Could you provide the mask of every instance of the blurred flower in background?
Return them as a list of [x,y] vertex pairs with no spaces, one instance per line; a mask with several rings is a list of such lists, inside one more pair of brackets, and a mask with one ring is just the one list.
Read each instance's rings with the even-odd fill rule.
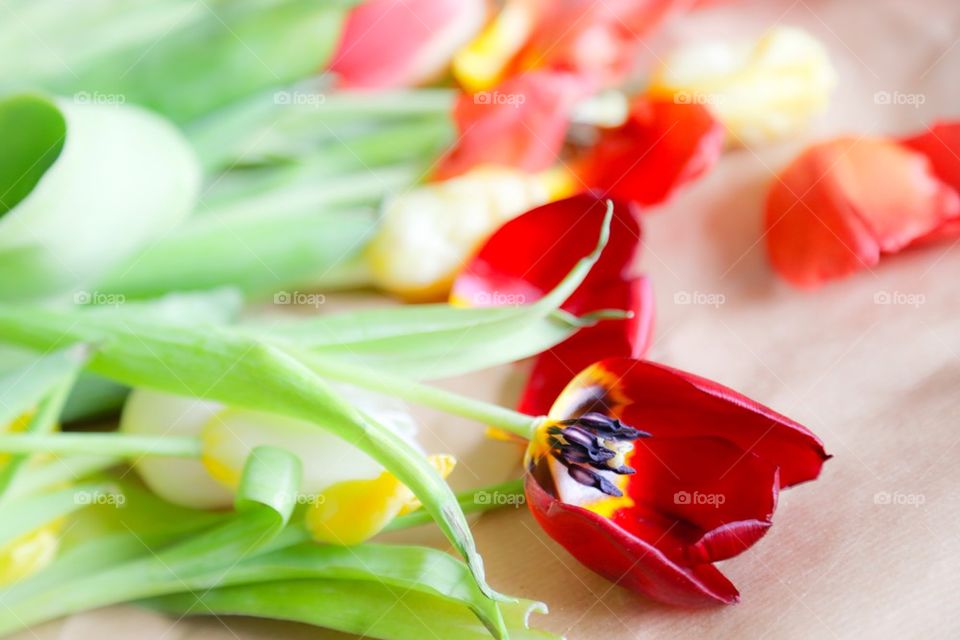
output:
[[477,38],[457,54],[453,63],[454,76],[469,93],[491,89],[511,76],[535,70],[563,71],[576,75],[595,89],[616,86],[623,82],[633,68],[644,39],[670,14],[680,12],[693,4],[688,0],[610,0],[603,2],[588,0],[506,0],[498,13]]
[[367,250],[368,260],[374,280],[380,287],[410,300],[434,300],[444,298],[459,268],[479,244],[503,223],[527,209],[547,201],[558,194],[551,173],[533,174],[510,168],[481,166],[458,177],[429,183],[390,198],[384,203],[381,223]]
[[648,97],[641,95],[633,99],[625,122],[617,127],[600,127],[596,141],[574,161],[575,171],[585,184],[612,198],[648,206],[663,203],[682,185],[698,178],[711,169],[722,153],[725,139],[724,127],[714,117],[709,109],[702,105]]
[[680,103],[702,104],[710,108],[727,129],[735,142],[755,145],[802,133],[812,118],[826,109],[830,93],[838,81],[823,44],[802,30],[789,27],[775,27],[756,40],[700,42],[688,44],[667,55],[651,77],[650,95],[666,97]]
[[382,89],[413,86],[436,79],[444,73],[455,53],[479,32],[487,18],[490,3],[486,0],[373,0],[362,3],[349,12],[328,70],[336,74],[338,86],[345,88]]

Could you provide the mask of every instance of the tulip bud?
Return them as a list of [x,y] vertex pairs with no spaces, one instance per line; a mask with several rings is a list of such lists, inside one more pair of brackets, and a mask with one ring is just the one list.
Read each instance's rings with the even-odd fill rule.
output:
[[836,74],[821,43],[800,29],[781,27],[770,30],[757,41],[696,43],[680,49],[668,57],[653,75],[649,91],[654,96],[672,96],[676,102],[703,104],[710,107],[735,138],[747,145],[777,140],[801,132],[813,116],[826,108],[830,92],[836,84]]
[[[120,422],[119,430],[124,433],[146,435],[198,436],[206,423],[223,408],[220,404],[199,399],[173,395],[145,389],[135,389],[129,396],[124,407]],[[232,504],[232,492],[212,478],[200,460],[146,456],[135,461],[134,466],[143,481],[155,494],[172,503],[192,508],[206,509],[227,508]]]
[[[229,508],[233,502],[233,493],[239,482],[247,457],[254,448],[261,445],[280,447],[300,456],[303,463],[303,475],[300,490],[305,500],[340,482],[374,480],[384,472],[381,465],[349,443],[312,423],[275,414],[224,406],[218,403],[138,388],[131,393],[124,409],[120,426],[121,432],[148,435],[199,436],[202,444],[202,460],[144,456],[135,462],[135,468],[152,491],[169,502],[193,508]],[[368,415],[412,441],[418,428],[400,401],[350,387],[340,389],[343,395],[361,406]]]
[[4,140],[4,165],[0,170],[0,295],[5,300],[37,299],[73,291],[73,301],[82,304],[100,302],[90,289],[110,268],[124,261],[174,227],[191,212],[201,177],[197,160],[183,135],[167,122],[142,109],[124,105],[93,104],[80,100],[55,99],[24,93],[0,99],[0,139]]
[[475,169],[461,176],[444,181],[427,184],[399,195],[385,202],[380,227],[368,250],[368,259],[375,281],[380,287],[410,300],[438,299],[445,296],[458,270],[476,248],[500,225],[526,210],[552,199],[550,177],[544,174],[534,175],[511,169],[487,166]]

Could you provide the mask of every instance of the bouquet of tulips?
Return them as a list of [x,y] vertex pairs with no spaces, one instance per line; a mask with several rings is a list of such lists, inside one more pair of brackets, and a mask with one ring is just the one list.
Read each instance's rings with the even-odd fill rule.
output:
[[[377,638],[552,638],[529,624],[544,605],[490,587],[466,514],[503,503],[476,500],[477,490],[524,498],[542,530],[593,571],[652,600],[679,606],[730,604],[740,595],[715,565],[754,546],[771,525],[780,490],[816,478],[828,456],[821,441],[804,426],[718,383],[643,359],[654,335],[652,282],[638,270],[643,218],[708,171],[725,151],[783,140],[802,131],[824,109],[836,77],[822,45],[801,30],[779,26],[750,40],[683,45],[644,66],[638,53],[657,28],[709,3],[692,1],[372,0],[363,3],[284,0],[82,2],[13,0],[0,32],[0,373],[0,635],[91,608],[128,601],[180,616],[237,614],[297,621]],[[774,269],[796,286],[817,286],[913,244],[955,236],[960,211],[959,128],[947,121],[907,139],[831,140],[811,147],[788,166],[769,191],[765,240]],[[406,402],[427,406],[485,427],[522,466],[515,480],[456,495],[445,481],[457,463],[449,451],[424,451]],[[492,404],[433,385],[435,380],[529,359],[516,408]],[[317,299],[345,289],[373,289],[411,303],[320,314]],[[379,533],[433,523],[456,551],[372,541]],[[307,303],[308,314],[266,312],[273,304]],[[95,417],[108,429],[75,428]]]

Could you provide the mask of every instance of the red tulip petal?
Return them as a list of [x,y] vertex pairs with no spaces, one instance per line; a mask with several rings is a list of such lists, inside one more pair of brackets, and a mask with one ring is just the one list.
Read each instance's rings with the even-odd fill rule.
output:
[[584,565],[615,583],[661,602],[684,606],[702,606],[737,602],[740,596],[731,582],[717,569],[708,563],[685,566],[678,564],[657,548],[658,529],[652,526],[649,532],[651,537],[642,537],[628,533],[612,522],[587,509],[565,504],[549,493],[532,474],[527,477],[525,485],[527,502],[532,513],[544,530]]
[[557,0],[547,5],[527,43],[517,56],[514,69],[548,68],[565,70],[596,81],[602,86],[613,86],[621,83],[634,66],[643,37],[658,26],[669,14],[686,8],[691,0],[654,0],[650,1],[624,0],[607,0],[600,2],[593,0]]
[[343,28],[340,40],[329,69],[337,74],[339,87],[375,89],[411,86],[430,79],[446,67],[456,51],[465,44],[483,27],[487,12],[486,0],[368,0],[350,11]]
[[[938,178],[960,193],[960,122],[936,123],[923,133],[900,141],[905,145],[923,154],[929,159]],[[931,233],[917,240],[915,243],[935,241],[960,235],[960,220],[954,219],[942,225]]]
[[705,173],[715,164],[723,149],[725,130],[704,105],[676,103],[672,100],[658,100],[641,97],[632,104],[628,120],[619,127],[603,131],[598,141],[580,162],[580,174],[585,183],[605,194],[616,199],[651,205],[666,201],[675,189]]
[[[640,357],[646,351],[652,331],[653,295],[647,278],[626,276],[636,259],[640,244],[640,224],[634,207],[615,206],[610,241],[586,280],[563,305],[564,309],[579,314],[605,309],[623,309],[633,312],[632,319],[606,320],[580,331],[565,342],[538,356],[520,401],[519,410],[534,415],[544,414],[575,373],[599,359],[608,356]],[[540,206],[503,225],[485,244],[460,273],[453,286],[452,298],[475,306],[494,305],[504,300],[517,300],[531,304],[556,286],[578,261],[594,249],[607,206],[606,202],[591,194],[582,194]]]
[[684,553],[692,563],[718,561],[737,555],[754,544],[769,528],[779,492],[778,468],[725,440],[717,438],[682,438],[654,437],[636,442],[627,464],[638,471],[627,479],[625,492],[635,505],[622,507],[612,514],[612,520],[627,531],[633,531],[637,520],[649,520],[651,512],[663,516],[676,524],[671,534],[685,544]]
[[953,122],[937,123],[921,134],[902,140],[903,144],[923,154],[929,159],[938,178],[950,185],[955,189],[960,190],[960,121]]
[[[497,304],[491,293],[530,303],[536,301],[553,288],[566,276],[578,261],[594,250],[607,207],[606,201],[591,194],[582,194],[535,208],[508,222],[495,232],[461,271],[453,285],[452,297],[473,304]],[[640,227],[636,208],[629,206],[615,205],[609,242],[585,281],[563,308],[577,314],[589,301],[592,288],[599,283],[623,279],[635,261],[640,245]]]
[[816,287],[825,280],[842,276],[877,263],[881,254],[894,252],[932,233],[960,215],[960,196],[934,176],[929,163],[923,155],[891,141],[863,139],[839,139],[811,147],[790,164],[773,185],[766,203],[766,242],[772,265],[785,278],[800,287]]
[[570,73],[539,71],[510,78],[493,91],[462,95],[457,101],[453,114],[459,136],[455,145],[442,159],[434,178],[445,179],[458,175],[478,165],[491,164],[510,166],[533,172],[542,170],[553,164],[561,150],[569,123],[570,112],[575,103],[590,92],[589,86],[582,80]]
[[642,276],[628,280],[614,280],[590,289],[589,304],[585,303],[576,312],[584,313],[601,309],[629,309],[633,315],[630,319],[603,321],[594,326],[583,329],[561,344],[539,355],[535,361],[518,405],[518,410],[529,415],[544,415],[574,375],[600,358],[613,356],[642,357],[649,345],[652,335],[653,313],[653,294],[649,279]]
[[800,424],[722,385],[694,375],[650,362],[625,358],[609,358],[596,363],[576,376],[558,398],[550,412],[551,417],[576,415],[592,410],[617,416],[630,426],[650,432],[653,436],[677,438],[704,437],[721,438],[779,468],[781,486],[786,487],[816,478],[827,456],[820,439]]

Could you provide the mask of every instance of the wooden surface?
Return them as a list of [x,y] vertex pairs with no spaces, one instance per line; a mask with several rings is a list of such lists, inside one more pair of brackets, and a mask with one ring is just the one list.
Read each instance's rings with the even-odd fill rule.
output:
[[[729,152],[711,175],[648,219],[643,268],[653,276],[658,304],[656,339],[650,358],[710,377],[744,392],[813,428],[834,455],[819,481],[784,492],[771,532],[751,550],[721,566],[742,592],[743,602],[728,608],[691,612],[651,604],[589,573],[546,537],[524,509],[509,508],[482,516],[474,528],[493,586],[505,592],[547,601],[552,612],[535,622],[573,638],[960,638],[960,535],[960,446],[960,250],[948,243],[894,257],[873,270],[811,294],[797,292],[776,279],[767,267],[760,238],[760,203],[772,174],[802,147],[800,142],[768,148]],[[960,27],[960,6],[955,1],[809,2],[743,2],[684,21],[662,38],[758,32],[776,22],[806,27],[827,43],[842,79],[830,111],[808,139],[843,133],[902,133],[937,117],[960,116]],[[145,640],[202,638],[342,638],[346,636],[302,626],[241,619],[173,619],[129,607],[112,607],[20,633],[16,639],[134,638]],[[483,440],[482,429],[463,421],[421,411],[427,449],[456,451],[464,461],[452,478],[459,489],[504,479],[516,473],[519,451],[511,445]],[[447,382],[447,386],[491,399],[505,399],[517,393],[518,371],[510,367]],[[877,91],[923,94],[923,105],[877,105],[873,98]],[[676,304],[685,292],[722,295],[719,306]],[[437,533],[422,529],[405,538],[443,545]],[[885,294],[911,296],[918,304],[878,304]]]

